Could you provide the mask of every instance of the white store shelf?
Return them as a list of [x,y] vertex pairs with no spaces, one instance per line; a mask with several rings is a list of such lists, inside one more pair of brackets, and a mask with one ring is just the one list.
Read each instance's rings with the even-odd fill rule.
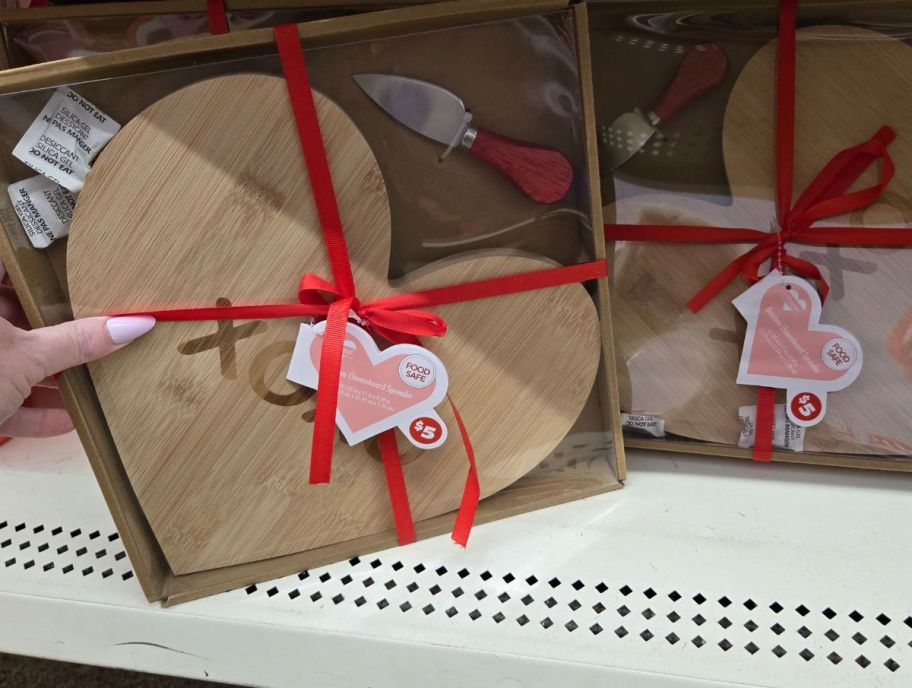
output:
[[645,687],[724,685],[799,686],[907,686],[912,684],[912,603],[910,535],[912,476],[632,453],[630,478],[624,490],[478,527],[466,551],[441,537],[164,610],[144,601],[77,440],[73,435],[50,441],[14,441],[0,448],[0,650],[251,685],[335,687],[488,686],[507,688],[582,685]]

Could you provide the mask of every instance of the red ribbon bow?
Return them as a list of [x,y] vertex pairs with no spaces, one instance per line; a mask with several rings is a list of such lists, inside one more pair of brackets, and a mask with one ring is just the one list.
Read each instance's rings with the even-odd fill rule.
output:
[[[751,284],[760,279],[759,269],[766,260],[783,272],[787,268],[818,283],[822,299],[826,298],[829,287],[816,265],[787,253],[786,244],[790,242],[817,245],[833,244],[878,247],[912,247],[912,229],[862,227],[826,227],[813,225],[816,221],[868,207],[880,197],[894,175],[895,168],[886,148],[896,136],[891,127],[882,127],[870,140],[836,154],[792,205],[794,153],[797,0],[781,0],[777,54],[776,113],[776,231],[768,232],[747,228],[721,228],[679,225],[605,225],[606,240],[697,243],[752,243],[756,245],[730,263],[704,286],[686,305],[696,313],[740,274]],[[760,387],[758,394],[756,438],[753,454],[756,460],[770,461],[773,427],[773,410],[775,390]],[[882,160],[880,179],[875,186],[848,193],[849,187],[877,160]]]
[[[800,196],[791,209],[777,203],[778,229],[773,232],[745,229],[736,230],[724,229],[718,238],[728,242],[752,241],[757,245],[731,262],[688,302],[688,307],[696,313],[740,274],[751,284],[761,279],[759,271],[762,264],[771,258],[772,265],[782,272],[788,267],[796,274],[815,280],[819,284],[822,300],[826,299],[829,287],[817,266],[810,262],[787,254],[786,244],[790,242],[810,244],[861,244],[883,246],[906,246],[912,241],[912,233],[892,229],[819,227],[811,226],[815,221],[868,207],[874,203],[883,192],[894,175],[895,168],[886,148],[895,137],[894,129],[884,126],[870,139],[862,144],[842,151],[832,158]],[[883,161],[880,179],[876,185],[854,192],[845,192],[872,163],[879,159]],[[779,178],[786,176],[780,168]]]
[[[440,317],[429,311],[408,308],[408,300],[399,295],[362,304],[357,297],[350,297],[350,309],[354,314],[368,329],[390,341],[397,342],[409,341],[415,336],[443,336],[446,332],[446,322]],[[328,305],[322,300],[324,296],[331,296],[333,301],[345,299],[344,295],[330,283],[314,274],[308,273],[302,277],[299,287],[299,299],[303,304],[326,305],[328,314]]]
[[[418,343],[418,336],[443,336],[447,330],[445,320],[424,308],[537,290],[607,277],[606,260],[541,270],[391,296],[364,303],[356,296],[354,280],[329,166],[296,26],[292,25],[275,26],[274,33],[334,282],[306,273],[299,283],[298,304],[277,304],[149,310],[120,315],[150,315],[161,321],[188,321],[300,317],[325,318],[310,468],[310,483],[327,483],[330,479],[341,361],[347,324],[351,313],[368,329],[394,343]],[[387,430],[378,437],[399,544],[415,541],[415,533],[394,430]],[[471,530],[481,494],[474,454],[466,426],[451,399],[450,402],[470,466],[452,533],[453,540],[465,547]]]

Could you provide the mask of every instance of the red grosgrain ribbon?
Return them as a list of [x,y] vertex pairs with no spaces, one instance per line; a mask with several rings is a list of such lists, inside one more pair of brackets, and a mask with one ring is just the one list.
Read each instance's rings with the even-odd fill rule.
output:
[[465,548],[474,521],[480,496],[480,486],[475,459],[474,451],[462,418],[452,401],[448,398],[457,423],[470,465],[462,498],[452,533],[452,539]]
[[[755,461],[769,462],[772,457],[772,442],[774,422],[774,411],[776,390],[769,387],[758,387],[757,407],[755,425],[755,440],[753,450],[753,457]],[[761,432],[761,428],[768,429]]]
[[[855,245],[877,247],[904,247],[912,245],[912,229],[861,227],[839,227],[811,226],[816,220],[853,211],[873,204],[886,188],[894,173],[894,165],[885,147],[895,138],[895,133],[890,127],[883,127],[865,143],[842,151],[832,158],[802,194],[792,208],[778,221],[779,231],[773,232],[744,228],[729,228],[682,225],[605,225],[606,240],[693,243],[755,243],[754,247],[731,262],[705,285],[686,305],[696,313],[716,296],[740,274],[750,283],[760,280],[759,269],[765,261],[772,258],[774,266],[781,269],[787,267],[797,274],[819,282],[822,299],[826,298],[828,286],[818,268],[811,263],[788,254],[785,247],[786,243]],[[875,185],[859,191],[843,193],[877,158],[883,161],[880,181]]]
[[[759,271],[765,260],[784,273],[786,269],[817,282],[824,301],[830,288],[815,264],[787,254],[786,243],[845,245],[877,247],[912,247],[912,229],[813,226],[816,221],[867,207],[876,202],[894,176],[895,168],[886,148],[895,138],[894,129],[884,126],[868,141],[842,151],[833,157],[792,205],[794,158],[796,41],[797,0],[781,0],[780,4],[776,91],[776,232],[766,232],[754,229],[675,225],[606,225],[605,234],[608,241],[633,241],[707,243],[754,243],[754,247],[731,262],[705,285],[686,305],[696,313],[718,294],[740,274],[750,284],[761,279]],[[754,459],[769,460],[773,427],[774,390],[760,388],[758,402]],[[878,159],[882,162],[879,182],[875,185],[858,191],[848,192],[849,187]]]
[[[133,311],[128,315],[150,315],[161,321],[237,320],[300,317],[325,318],[310,469],[310,483],[324,483],[330,481],[339,380],[343,345],[348,319],[352,314],[366,329],[395,343],[418,343],[419,336],[443,336],[447,330],[445,321],[426,307],[483,299],[599,279],[608,275],[605,260],[470,282],[387,297],[364,303],[357,297],[334,188],[296,27],[290,24],[273,28],[333,277],[332,283],[314,274],[305,274],[300,281],[297,304],[291,303]],[[394,431],[390,430],[378,436],[393,514],[400,543],[414,542],[415,532]],[[466,545],[477,509],[480,489],[474,453],[465,424],[450,399],[469,463],[467,480],[452,536],[457,543]]]
[[378,435],[377,440],[381,453],[390,501],[399,544],[408,544],[416,540],[415,529],[411,513],[407,491],[401,464],[401,459],[398,449],[395,431],[390,429]]
[[220,35],[229,33],[230,30],[225,7],[224,0],[207,0],[207,16],[211,35]]

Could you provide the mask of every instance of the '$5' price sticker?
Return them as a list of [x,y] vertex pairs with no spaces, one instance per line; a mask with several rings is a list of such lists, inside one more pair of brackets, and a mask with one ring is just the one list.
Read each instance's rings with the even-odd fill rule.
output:
[[403,432],[412,443],[419,447],[427,449],[433,448],[441,445],[446,438],[446,426],[442,423],[438,417],[422,416],[411,421],[408,426],[407,430],[403,428]]

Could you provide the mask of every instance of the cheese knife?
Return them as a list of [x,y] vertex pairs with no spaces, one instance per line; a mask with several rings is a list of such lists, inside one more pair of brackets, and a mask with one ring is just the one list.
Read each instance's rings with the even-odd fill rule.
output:
[[445,146],[458,146],[491,166],[514,183],[525,196],[538,203],[551,204],[563,198],[569,189],[573,176],[571,164],[564,155],[554,149],[509,138],[482,128],[471,126],[469,112],[463,102],[457,95],[438,85],[412,78],[385,74],[359,74],[353,76],[354,81],[374,102],[401,124],[414,131]]
[[609,169],[614,170],[626,162],[645,146],[652,137],[658,134],[658,125],[676,114],[700,96],[716,87],[724,78],[727,66],[727,58],[719,45],[706,43],[691,48],[680,64],[671,84],[650,111],[645,115],[638,109],[621,115],[608,127],[607,146]]

